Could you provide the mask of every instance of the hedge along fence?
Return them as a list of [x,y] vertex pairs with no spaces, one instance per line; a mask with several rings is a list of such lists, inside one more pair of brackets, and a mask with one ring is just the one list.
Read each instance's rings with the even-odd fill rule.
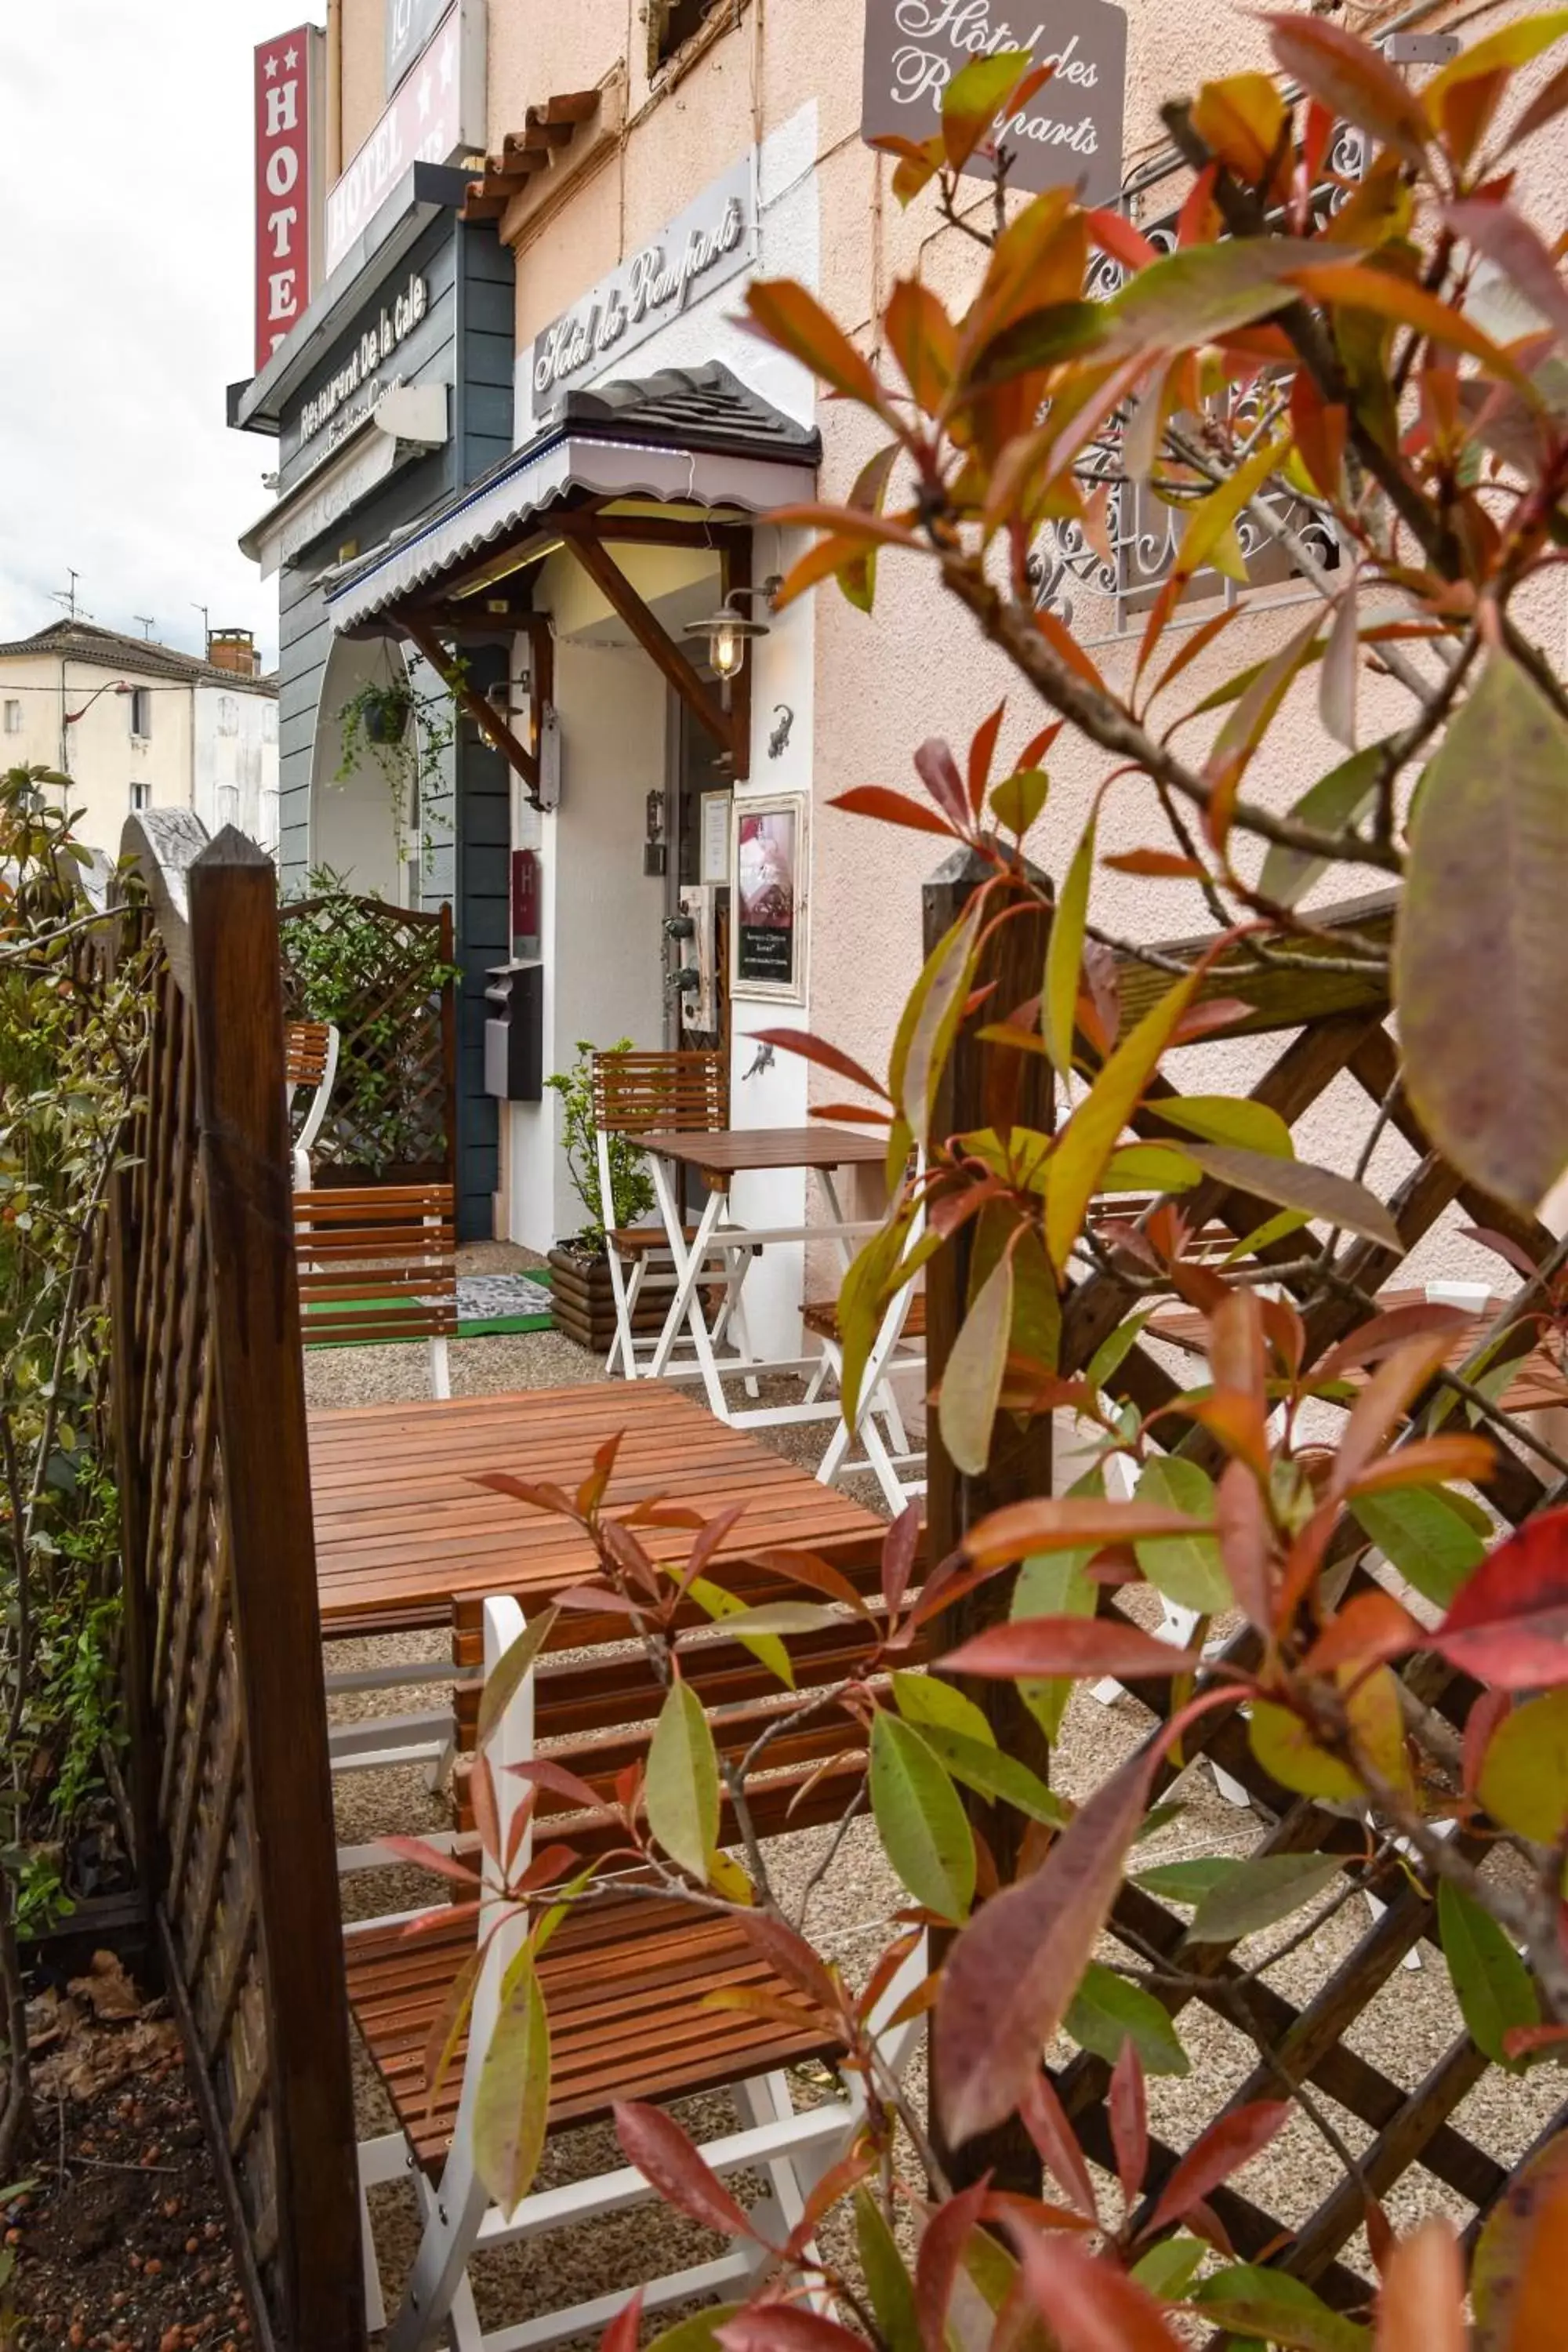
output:
[[312,1153],[314,1180],[319,1185],[457,1181],[457,1014],[453,918],[449,906],[428,915],[330,887],[303,900],[284,902],[279,911],[285,1018],[331,1023],[341,1033],[341,1060],[329,1116]]

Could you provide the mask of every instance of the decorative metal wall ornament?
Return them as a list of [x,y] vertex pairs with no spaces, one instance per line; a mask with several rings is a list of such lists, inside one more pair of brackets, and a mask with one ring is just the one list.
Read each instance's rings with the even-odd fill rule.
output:
[[[1081,612],[1086,645],[1116,641],[1138,627],[1174,561],[1184,521],[1184,509],[1169,503],[1145,482],[1129,483],[1122,471],[1122,446],[1128,411],[1121,411],[1079,461],[1079,480],[1109,483],[1101,546],[1094,545],[1079,522],[1047,523],[1036,542],[1027,569],[1037,604],[1071,627]],[[1336,570],[1342,558],[1338,537],[1326,515],[1306,498],[1275,490],[1260,499],[1300,546],[1325,570]],[[1288,547],[1245,512],[1236,527],[1251,589],[1284,586],[1300,575]],[[1368,154],[1364,136],[1351,125],[1340,125],[1328,157],[1329,178],[1319,193],[1319,208],[1326,216],[1339,210],[1364,170]],[[1121,289],[1130,274],[1122,263],[1102,253],[1095,257],[1086,282],[1086,299],[1110,301]],[[1197,575],[1186,601],[1208,606],[1221,593],[1232,604],[1247,592],[1212,569]],[[1137,226],[1160,255],[1176,250],[1178,212]],[[1166,180],[1185,176],[1185,165],[1173,157],[1163,172],[1123,194],[1124,210]],[[1255,420],[1267,379],[1236,403],[1230,420],[1243,428]]]
[[782,703],[774,707],[774,717],[777,722],[769,737],[768,754],[770,761],[775,761],[784,756],[790,740],[795,721],[795,712],[789,705]]

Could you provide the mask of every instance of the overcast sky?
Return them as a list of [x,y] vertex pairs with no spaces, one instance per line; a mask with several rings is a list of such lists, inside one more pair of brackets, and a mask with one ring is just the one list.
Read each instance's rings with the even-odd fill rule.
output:
[[0,639],[28,634],[58,614],[48,597],[78,570],[81,604],[99,623],[142,634],[136,614],[153,615],[161,640],[199,651],[204,604],[214,625],[253,627],[271,667],[278,645],[277,590],[237,551],[237,536],[268,503],[260,477],[275,464],[276,442],[225,427],[225,385],[250,373],[252,322],[252,55],[255,43],[324,11],[292,0],[0,0]]

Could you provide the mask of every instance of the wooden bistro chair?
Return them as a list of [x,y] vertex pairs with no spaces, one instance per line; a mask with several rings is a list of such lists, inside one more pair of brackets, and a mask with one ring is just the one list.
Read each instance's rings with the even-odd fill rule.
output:
[[[769,2184],[758,2224],[779,2239],[798,2223],[812,2185],[847,2153],[861,2125],[864,2100],[855,2084],[822,2104],[796,2110],[786,2068],[840,2054],[803,2010],[800,1994],[728,1916],[614,1888],[579,1909],[559,1928],[538,1966],[552,2042],[548,2129],[552,2136],[604,2118],[617,2099],[660,2103],[727,2087],[735,2098],[739,2128],[702,2147],[718,2174],[761,2173]],[[404,2303],[388,2336],[389,2352],[424,2352],[445,2324],[458,2352],[515,2352],[602,2330],[630,2298],[637,2279],[596,2298],[491,2334],[480,2330],[468,2270],[473,2254],[623,2211],[654,2196],[639,2171],[626,2166],[528,2195],[510,2217],[492,2205],[474,2168],[473,2127],[483,2056],[500,2010],[502,1979],[525,1941],[526,1921],[503,1916],[483,1960],[466,2048],[434,2103],[426,2090],[424,2051],[458,1976],[477,1948],[473,1918],[409,1937],[407,1916],[346,1930],[349,1992],[356,2021],[396,2112],[398,2129],[360,2147],[369,2324],[385,2325],[367,2196],[370,2187],[414,2174],[424,2232]],[[548,1717],[537,1700],[538,1664],[513,1696],[489,1748],[503,1849],[525,1790],[507,1768],[532,1759]],[[648,2311],[694,2298],[744,2296],[760,2254],[751,2244],[643,2284]],[[551,1753],[598,1786],[607,1760],[631,1743],[646,1754],[647,1727],[637,1736],[619,1730]],[[512,1598],[483,1603],[483,1654],[489,1673],[523,1633],[523,1614]],[[799,2022],[703,2006],[703,1995],[744,1985],[800,2013]],[[579,1814],[560,1832],[584,1853],[614,1843],[613,1822]],[[907,2066],[921,2028],[914,2021],[880,2030],[881,2053],[896,2073]],[[878,2015],[889,2021],[928,1966],[919,1946],[887,1991]],[[759,1811],[758,1830],[800,1826],[777,1808]],[[480,1942],[499,1916],[493,1898],[479,1915]],[[612,1698],[599,1722],[625,1723]],[[521,1844],[518,1869],[530,1859],[531,1829]],[[592,1699],[578,1672],[579,1698]]]
[[[593,1056],[594,1108],[601,1202],[612,1204],[611,1143],[615,1137],[634,1138],[656,1132],[720,1132],[729,1126],[728,1079],[725,1055],[715,1050],[660,1053],[629,1052],[598,1053]],[[607,1231],[607,1251],[617,1330],[605,1370],[613,1378],[618,1366],[628,1380],[649,1376],[662,1329],[662,1316],[638,1334],[639,1306],[668,1303],[678,1286],[663,1225],[652,1224]],[[714,1273],[727,1286],[712,1334],[716,1347],[729,1335],[742,1359],[749,1356],[740,1290],[742,1269],[739,1252],[714,1250]],[[700,1378],[700,1366],[680,1358],[668,1366],[665,1378]],[[687,1242],[695,1240],[695,1228],[687,1228]]]
[[292,1150],[295,1190],[309,1190],[313,1181],[310,1154],[324,1124],[335,1084],[341,1051],[341,1036],[336,1025],[321,1023],[290,1023],[286,1027],[286,1076],[288,1106],[290,1113],[300,1087],[313,1088],[313,1097]]
[[[451,1396],[449,1343],[458,1329],[453,1189],[448,1184],[298,1191],[293,1198],[300,1296],[305,1346],[425,1343],[432,1398]],[[441,1778],[452,1751],[448,1710],[396,1717],[380,1717],[332,1727],[331,1738],[332,1769],[337,1774],[424,1762],[434,1783]],[[327,1675],[328,1693],[339,1695],[444,1679],[440,1673],[410,1666]]]

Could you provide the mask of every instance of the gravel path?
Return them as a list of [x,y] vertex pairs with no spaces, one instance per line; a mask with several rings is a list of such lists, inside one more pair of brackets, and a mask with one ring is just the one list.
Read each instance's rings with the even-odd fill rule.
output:
[[[480,2319],[487,2327],[517,2321],[711,2255],[719,2246],[666,2210],[652,2207],[484,2258],[474,2269]],[[1462,2029],[1441,1960],[1428,1949],[1418,1970],[1399,1969],[1355,2023],[1348,2042],[1406,2090],[1415,2091]],[[813,1937],[853,1975],[866,1970],[882,1946],[901,1895],[868,1822],[852,1829],[833,1872],[812,1899]],[[1151,2126],[1179,2147],[1194,2138],[1257,2064],[1252,2045],[1225,2021],[1192,2005],[1179,2021],[1192,2071],[1152,2080]],[[454,1392],[464,1396],[597,1381],[603,1367],[555,1333],[458,1341],[451,1349]],[[1562,2076],[1549,2066],[1520,2078],[1491,2070],[1456,2113],[1457,2125],[1505,2164],[1521,2157],[1562,2103]],[[423,1349],[366,1348],[315,1352],[307,1361],[308,1399],[318,1407],[397,1402],[426,1394]],[[1341,2176],[1339,2163],[1315,2128],[1300,2116],[1236,2184],[1288,2222],[1300,2221]],[[338,1835],[345,1842],[441,1826],[448,1815],[417,1768],[353,1775],[337,1782]],[[1131,1750],[1149,1725],[1144,1710],[1124,1696],[1107,1707],[1082,1692],[1071,1703],[1052,1777],[1068,1796],[1087,1794]],[[1253,1850],[1266,1826],[1253,1811],[1225,1802],[1206,1765],[1199,1763],[1175,1787],[1185,1810],[1142,1851],[1147,1863]],[[1297,2005],[1311,2000],[1366,1929],[1367,1905],[1357,1895],[1266,1979]],[[374,2203],[388,2305],[394,2307],[418,2236],[412,2189],[377,2190]],[[409,1871],[345,1880],[345,1916],[375,1916],[429,1899],[433,1882]],[[601,2127],[552,2142],[541,2186],[616,2160],[610,2133]],[[333,1646],[333,1668],[441,1659],[442,1635]],[[1436,2209],[1468,2220],[1466,2204],[1417,2168],[1386,2200],[1398,2227]],[[819,1830],[773,1843],[769,1860],[784,1899],[805,1885],[831,1832]],[[429,1688],[332,1699],[333,1719],[430,1703]],[[735,2127],[731,2103],[722,2096],[687,2103],[676,2111],[700,2138]],[[388,2128],[390,2110],[363,2053],[357,2053],[362,2130]],[[788,1456],[814,1468],[826,1433],[809,1427],[765,1433]],[[519,1250],[491,1245],[464,1254],[465,1271],[510,1271],[539,1263]],[[1325,2099],[1322,2107],[1354,2151],[1371,2137],[1357,2120]],[[795,2084],[803,2103],[824,2087],[808,2071]],[[1295,1922],[1258,1939],[1260,1952],[1283,1944]],[[1371,2274],[1365,2242],[1358,2237],[1346,2258]],[[917,2059],[910,2091],[924,2100],[923,2064]],[[1118,2192],[1106,2181],[1106,2211],[1115,2211]],[[874,1483],[860,1496],[877,1507]],[[1071,2054],[1065,2038],[1052,2057]]]

